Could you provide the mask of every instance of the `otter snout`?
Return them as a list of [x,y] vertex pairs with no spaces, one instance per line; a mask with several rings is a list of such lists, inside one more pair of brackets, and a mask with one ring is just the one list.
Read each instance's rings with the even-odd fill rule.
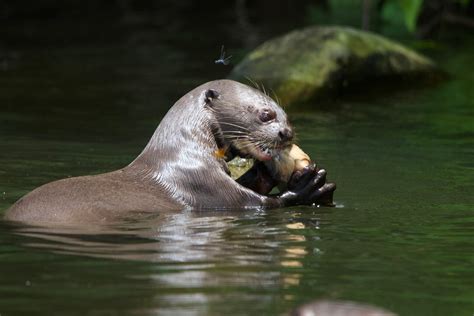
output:
[[281,142],[290,142],[293,138],[293,132],[291,128],[286,127],[279,130],[281,131],[278,132],[278,136]]

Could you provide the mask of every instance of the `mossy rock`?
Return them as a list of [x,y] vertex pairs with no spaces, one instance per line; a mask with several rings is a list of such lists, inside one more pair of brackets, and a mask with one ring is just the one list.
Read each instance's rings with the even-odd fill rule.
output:
[[267,41],[246,56],[231,72],[230,78],[247,83],[251,80],[264,85],[267,90],[272,89],[284,104],[304,102],[318,96],[330,95],[346,86],[370,80],[393,77],[407,77],[418,78],[436,72],[436,67],[431,60],[400,44],[369,32],[362,31],[347,27],[314,26],[294,31],[280,37]]

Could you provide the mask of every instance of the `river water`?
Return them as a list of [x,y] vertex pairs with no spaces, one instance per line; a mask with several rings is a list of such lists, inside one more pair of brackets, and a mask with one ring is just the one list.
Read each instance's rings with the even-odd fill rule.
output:
[[[336,208],[293,207],[275,210],[239,212],[188,212],[160,215],[142,222],[127,222],[119,226],[84,229],[43,229],[0,222],[0,315],[114,315],[118,314],[239,315],[280,315],[303,303],[320,298],[350,300],[380,306],[402,315],[472,315],[474,311],[474,211],[474,138],[473,41],[438,47],[430,53],[450,75],[449,79],[433,87],[374,93],[370,85],[343,99],[315,104],[313,108],[287,110],[297,131],[300,146],[328,170],[329,179],[337,183]],[[230,68],[212,63],[218,56],[221,43],[214,37],[197,40],[190,35],[177,40],[154,31],[142,31],[111,38],[94,37],[58,43],[56,38],[23,45],[6,46],[0,74],[0,213],[20,197],[39,185],[59,178],[110,171],[128,164],[141,150],[166,111],[180,96],[201,83],[226,76]],[[246,50],[234,42],[236,55]]]

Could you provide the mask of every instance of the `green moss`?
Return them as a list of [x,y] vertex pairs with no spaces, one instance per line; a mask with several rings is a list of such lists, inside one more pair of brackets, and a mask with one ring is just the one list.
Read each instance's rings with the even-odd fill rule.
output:
[[372,77],[393,76],[427,73],[435,71],[435,66],[430,60],[399,44],[374,34],[345,27],[311,27],[294,31],[280,37],[267,41],[250,53],[241,63],[236,66],[230,75],[231,78],[245,82],[248,78],[264,84],[266,88],[273,90],[284,103],[289,104],[305,101],[322,94],[329,93],[342,85],[345,80],[363,81]]

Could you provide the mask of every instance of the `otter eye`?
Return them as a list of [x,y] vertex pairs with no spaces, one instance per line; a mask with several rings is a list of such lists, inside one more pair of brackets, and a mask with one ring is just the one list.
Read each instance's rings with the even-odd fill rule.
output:
[[276,115],[277,114],[273,111],[269,109],[264,109],[259,113],[259,117],[260,121],[265,122],[267,122],[275,119]]

